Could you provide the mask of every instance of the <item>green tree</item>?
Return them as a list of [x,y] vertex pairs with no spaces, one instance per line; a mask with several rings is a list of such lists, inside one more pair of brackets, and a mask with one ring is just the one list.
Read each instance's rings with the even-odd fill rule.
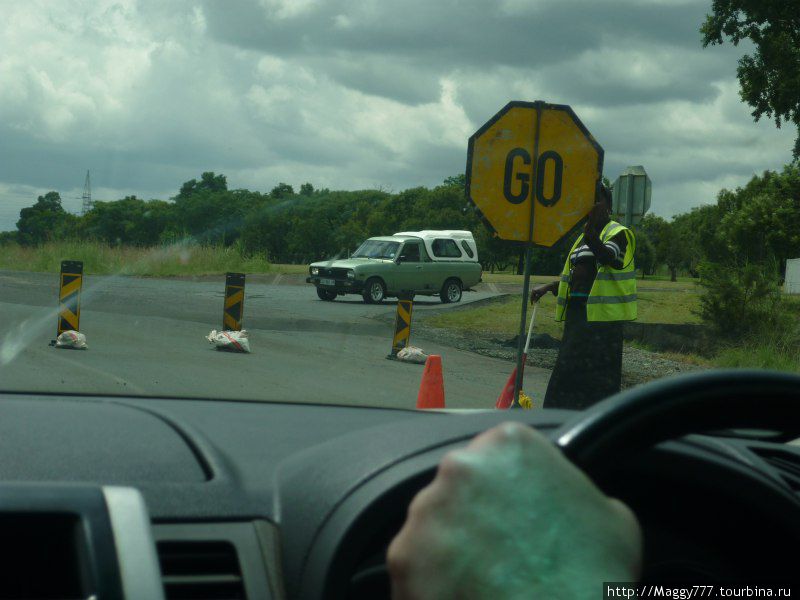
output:
[[457,174],[459,175],[450,176],[444,179],[443,185],[449,187],[456,187],[461,189],[463,194],[466,184],[466,179],[465,174]]
[[466,229],[471,225],[468,214],[465,210],[464,188],[459,184],[455,185],[442,185],[430,190],[424,188],[415,199],[408,218],[402,225],[402,229]]
[[239,237],[247,214],[253,207],[252,194],[245,191],[237,190],[233,191],[217,192],[204,191],[194,194],[190,199],[176,199],[176,206],[177,216],[182,229],[192,236],[199,242],[230,245]]
[[634,255],[634,262],[637,268],[641,270],[643,280],[646,275],[653,275],[657,266],[656,261],[656,251],[655,246],[652,241],[644,230],[638,229],[635,232],[636,245]]
[[24,245],[36,245],[44,242],[62,238],[68,233],[69,226],[74,224],[74,219],[63,209],[59,192],[51,191],[39,197],[33,206],[21,209],[17,225],[19,242]]
[[292,186],[288,184],[281,182],[271,190],[270,195],[272,198],[279,199],[294,195],[294,191]]
[[700,317],[714,328],[716,335],[723,338],[740,339],[750,335],[770,335],[792,329],[792,319],[785,308],[778,282],[777,269],[775,265],[752,263],[738,263],[733,260],[727,263],[705,263],[700,267],[701,277],[700,282],[705,291],[700,298]]
[[655,258],[656,264],[663,264],[667,266],[670,272],[670,281],[677,281],[677,270],[686,265],[689,258],[689,251],[684,237],[681,233],[680,228],[673,223],[668,222],[661,217],[653,215],[645,215],[638,227],[651,241],[655,249]]
[[516,258],[517,249],[515,245],[495,237],[491,235],[488,229],[481,224],[472,231],[474,235],[478,249],[478,258],[484,270],[493,273],[497,270],[504,271]]
[[202,191],[215,192],[227,191],[227,185],[226,176],[222,174],[217,175],[213,172],[203,172],[199,182],[193,178],[182,185],[179,193],[179,197],[185,198]]
[[280,211],[272,207],[265,206],[260,209],[248,214],[245,221],[242,234],[242,241],[245,251],[250,253],[259,252],[266,252],[269,260],[274,263],[283,263],[290,262],[286,238],[291,225],[290,218],[285,211]]
[[790,121],[798,128],[793,154],[796,161],[800,156],[800,8],[796,0],[713,0],[712,11],[701,28],[704,46],[720,44],[728,37],[735,46],[743,40],[749,40],[754,46],[754,52],[743,56],[739,61],[737,72],[742,99],[753,108],[753,116],[757,122],[764,114],[773,119],[779,128],[783,121]]
[[353,251],[368,237],[362,224],[355,220],[348,220],[334,231],[333,238],[334,247],[338,249],[337,251],[340,255],[347,256]]
[[129,196],[124,199],[112,202],[96,202],[91,210],[81,220],[80,228],[84,236],[114,245],[126,245],[149,246],[159,242],[173,219],[174,205],[160,200],[144,201],[133,196]]
[[689,213],[684,213],[673,217],[673,224],[680,233],[680,238],[685,247],[686,261],[684,265],[693,277],[699,277],[699,264],[704,261],[724,261],[728,251],[725,241],[720,237],[720,226],[723,213],[718,205],[705,205],[693,208]]
[[328,258],[338,251],[333,243],[331,228],[322,219],[314,218],[312,214],[307,213],[293,217],[286,239],[289,251],[293,256],[293,262],[308,262]]
[[314,186],[309,182],[301,184],[299,195],[306,196],[312,196],[314,192]]
[[720,240],[724,243],[727,253],[740,262],[763,263],[775,260],[781,269],[787,258],[800,256],[800,165],[789,165],[780,173],[767,171],[761,176],[756,176],[742,188],[732,191],[724,190],[720,193],[718,201],[722,215],[718,227]]

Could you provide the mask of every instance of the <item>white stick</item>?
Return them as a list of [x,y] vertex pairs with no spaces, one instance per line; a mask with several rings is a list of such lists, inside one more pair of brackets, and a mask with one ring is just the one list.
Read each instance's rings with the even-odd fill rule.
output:
[[533,302],[533,308],[527,338],[524,351],[524,354],[527,355],[530,342],[532,334],[536,313],[538,302]]

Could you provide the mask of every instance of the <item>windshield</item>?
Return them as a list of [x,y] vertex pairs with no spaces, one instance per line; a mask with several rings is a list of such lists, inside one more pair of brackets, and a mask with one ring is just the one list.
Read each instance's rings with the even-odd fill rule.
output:
[[376,240],[367,240],[352,254],[352,258],[367,258],[394,259],[397,253],[400,244],[396,242]]
[[[251,0],[236,2],[42,1],[3,3],[0,48],[0,390],[189,397],[413,409],[424,406],[491,410],[516,403],[531,408],[586,408],[622,390],[662,378],[717,368],[800,370],[800,178],[796,86],[762,86],[763,81],[796,81],[796,63],[762,60],[760,31],[773,35],[767,24],[747,25],[747,9],[728,22],[711,0],[433,2],[408,0],[395,2]],[[797,36],[785,19],[776,24],[777,54],[797,57]],[[400,258],[403,239],[414,240],[417,248]]]

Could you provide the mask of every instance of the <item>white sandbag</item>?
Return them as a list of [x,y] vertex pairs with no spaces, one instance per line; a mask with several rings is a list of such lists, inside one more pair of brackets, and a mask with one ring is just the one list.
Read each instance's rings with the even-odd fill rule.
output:
[[235,331],[220,331],[212,330],[206,339],[216,346],[217,350],[236,352],[249,353],[250,348],[247,330]]
[[413,346],[408,346],[397,352],[397,359],[401,361],[420,364],[424,364],[429,356],[421,349]]
[[59,348],[78,349],[87,349],[86,336],[83,334],[73,330],[68,330],[61,333],[56,340],[55,347]]

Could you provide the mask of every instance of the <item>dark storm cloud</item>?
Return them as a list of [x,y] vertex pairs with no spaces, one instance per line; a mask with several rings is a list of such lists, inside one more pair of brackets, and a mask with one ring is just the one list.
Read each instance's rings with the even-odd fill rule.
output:
[[424,57],[431,62],[463,67],[489,65],[530,66],[532,60],[550,64],[565,61],[582,52],[600,46],[605,34],[624,40],[636,39],[674,44],[699,44],[698,26],[703,15],[702,4],[668,3],[636,3],[629,1],[586,2],[556,1],[505,4],[498,2],[471,2],[454,0],[391,2],[364,2],[346,0],[316,3],[294,16],[281,16],[280,3],[266,3],[252,1],[233,4],[210,1],[204,4],[210,34],[223,42],[278,54],[315,55],[321,52],[349,52]]
[[431,67],[427,61],[418,57],[395,56],[388,60],[384,57],[374,55],[356,56],[349,52],[333,56],[308,57],[308,64],[318,72],[323,73],[345,87],[358,90],[369,95],[375,95],[393,99],[404,104],[419,104],[436,100],[440,92],[439,78],[442,74]]
[[207,170],[225,173],[231,186],[269,191],[278,181],[344,189],[379,186],[395,190],[420,185],[434,185],[464,169],[467,137],[511,99],[544,100],[571,105],[606,150],[606,175],[612,179],[627,165],[644,163],[654,182],[654,212],[667,215],[713,199],[720,186],[741,185],[753,172],[779,167],[790,158],[791,130],[778,131],[767,121],[755,125],[737,93],[736,61],[744,49],[728,45],[702,50],[698,30],[711,3],[706,0],[499,0],[495,1],[417,0],[251,0],[235,2],[158,2],[154,0],[31,1],[8,6],[0,35],[0,230],[12,227],[20,208],[48,189],[60,190],[75,203],[87,168],[107,199],[135,192],[139,197],[174,196],[181,183]]
[[[667,100],[709,101],[718,93],[712,84],[716,79],[732,76],[739,50],[726,46],[709,51],[701,50],[699,28],[707,8],[704,2],[638,3],[627,1],[578,3],[569,1],[509,4],[504,11],[502,3],[415,1],[403,3],[383,3],[377,11],[374,4],[349,1],[314,3],[296,14],[281,15],[281,3],[246,2],[232,6],[215,2],[204,5],[210,35],[225,43],[309,62],[346,87],[408,103],[434,102],[438,93],[437,78],[457,70],[468,86],[472,77],[504,67],[514,70],[505,85],[524,78],[540,80],[551,95],[571,103],[585,102],[602,106],[661,102]],[[471,119],[479,113],[473,99],[462,99]]]

